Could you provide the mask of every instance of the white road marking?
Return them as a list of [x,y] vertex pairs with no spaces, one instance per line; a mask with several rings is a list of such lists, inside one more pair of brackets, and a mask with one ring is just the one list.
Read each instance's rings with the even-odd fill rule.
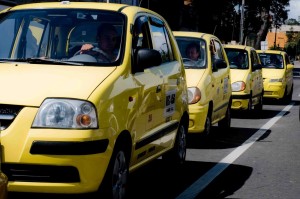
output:
[[254,134],[240,146],[238,147],[234,150],[228,155],[224,158],[211,169],[206,173],[202,176],[189,187],[178,196],[177,195],[176,199],[193,199],[206,187],[220,174],[232,163],[249,148],[270,128],[288,111],[293,107],[294,103],[292,103],[287,106],[280,112],[274,117],[271,119],[265,124]]

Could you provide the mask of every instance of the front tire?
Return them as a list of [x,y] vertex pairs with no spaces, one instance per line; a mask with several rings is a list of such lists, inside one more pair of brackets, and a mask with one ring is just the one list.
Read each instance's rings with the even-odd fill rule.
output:
[[228,104],[230,105],[228,105],[226,113],[224,118],[218,122],[218,126],[223,129],[229,129],[231,125],[231,103]]
[[128,161],[126,155],[125,150],[121,147],[116,146],[116,148],[113,153],[109,166],[109,167],[104,179],[103,186],[101,186],[100,193],[100,197],[104,197],[108,199],[126,199],[128,190],[128,180],[129,176]]
[[259,103],[254,106],[254,110],[258,111],[262,111],[263,107],[263,93],[262,93],[259,98]]
[[212,114],[208,113],[206,119],[204,129],[203,135],[207,137],[208,136],[211,134],[211,130],[212,126],[211,121],[211,115]]
[[170,161],[176,164],[181,164],[185,161],[186,157],[187,139],[187,126],[185,125],[181,122],[178,129],[175,142],[173,149],[166,154],[162,156],[163,159],[169,161]]

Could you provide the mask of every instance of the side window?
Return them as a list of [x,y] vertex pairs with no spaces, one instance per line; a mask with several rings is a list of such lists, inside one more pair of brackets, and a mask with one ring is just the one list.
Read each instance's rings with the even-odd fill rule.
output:
[[133,27],[133,37],[132,46],[133,50],[137,49],[138,48],[148,48],[152,49],[150,37],[148,22],[148,17],[144,16],[141,16],[137,18]]
[[285,54],[285,59],[286,65],[289,64],[290,64],[290,60],[287,54]]
[[215,45],[216,53],[217,58],[220,59],[224,60],[224,56],[223,52],[222,48],[223,50],[222,44],[215,40],[214,41]]
[[153,44],[153,49],[159,51],[162,57],[162,62],[168,62],[173,61],[173,56],[170,44],[169,35],[163,22],[160,20],[156,18],[151,18],[150,27],[152,36]]
[[220,59],[224,60],[223,48],[221,43],[216,40],[211,40],[210,43],[210,48],[212,55],[212,61],[214,61],[216,59]]
[[255,50],[251,50],[251,59],[252,65],[255,64],[259,64],[259,59],[257,54]]

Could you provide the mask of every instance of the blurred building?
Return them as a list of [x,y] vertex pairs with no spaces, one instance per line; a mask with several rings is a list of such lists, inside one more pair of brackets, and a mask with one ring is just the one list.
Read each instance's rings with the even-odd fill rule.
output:
[[288,33],[292,32],[296,33],[300,33],[300,26],[298,25],[283,25],[279,28],[272,28],[268,33],[266,39],[268,46],[269,49],[274,47],[274,46],[282,48],[284,48],[286,43],[287,43],[288,39],[286,35]]

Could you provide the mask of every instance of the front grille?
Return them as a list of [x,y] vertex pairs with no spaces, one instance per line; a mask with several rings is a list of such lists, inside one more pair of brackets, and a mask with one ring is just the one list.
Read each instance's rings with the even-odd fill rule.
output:
[[9,181],[28,182],[42,182],[63,183],[80,182],[80,178],[78,170],[75,167],[71,166],[58,166],[40,165],[36,165],[14,164],[9,164],[3,163],[1,168],[3,172],[7,175]]
[[14,105],[10,105],[0,104],[0,121],[1,127],[0,125],[0,130],[4,130],[9,127],[9,126],[13,121],[23,107],[21,106]]

